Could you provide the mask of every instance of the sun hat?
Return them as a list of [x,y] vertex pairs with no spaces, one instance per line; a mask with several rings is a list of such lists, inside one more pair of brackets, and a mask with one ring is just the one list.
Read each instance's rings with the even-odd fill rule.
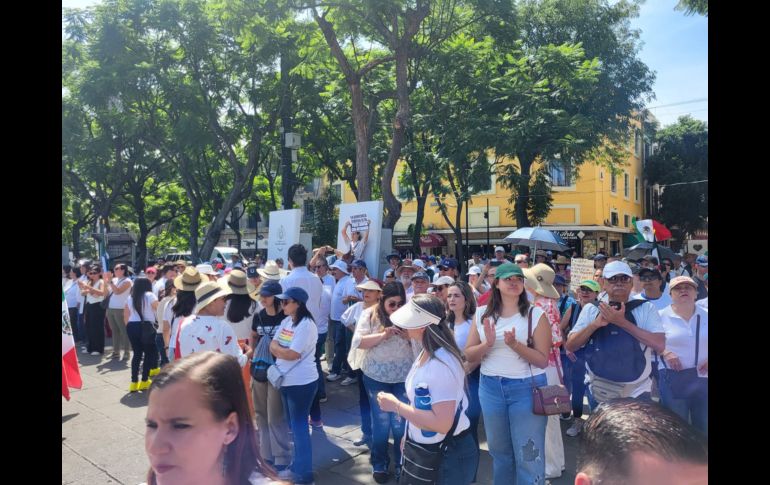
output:
[[309,297],[306,291],[299,287],[292,287],[287,289],[282,293],[274,297],[282,300],[291,299],[302,303],[306,303]]
[[547,256],[546,252],[543,250],[537,250],[535,254],[537,256],[543,256],[543,257]]
[[601,292],[601,288],[599,284],[595,281],[590,279],[585,279],[587,280],[582,280],[579,285],[579,287],[586,287],[597,293]]
[[568,260],[565,256],[561,255],[559,255],[556,260],[555,263],[555,264],[564,265],[568,265],[570,264],[570,260]]
[[525,268],[523,271],[525,275],[525,286],[537,294],[551,298],[559,298],[560,294],[553,285],[555,274],[554,270],[546,264],[541,263],[529,268]]
[[470,267],[468,273],[467,271],[466,275],[480,275],[482,271],[482,269],[477,265],[475,265]]
[[626,275],[630,277],[634,277],[632,271],[629,265],[621,261],[614,261],[605,265],[603,272],[603,276],[605,279],[609,279],[617,275]]
[[347,263],[346,263],[342,260],[338,259],[330,266],[330,270],[333,269],[337,269],[341,271],[346,274],[349,274],[349,271],[347,267]]
[[455,282],[454,278],[447,276],[442,276],[438,278],[437,277],[436,281],[431,284],[431,286],[450,285],[454,283]]
[[211,264],[200,264],[195,267],[195,268],[200,274],[207,275],[215,275],[217,274],[214,270]]
[[200,284],[202,280],[201,276],[197,269],[193,267],[187,267],[184,271],[174,279],[174,285],[178,290],[187,291],[195,291]]
[[411,259],[404,259],[401,264],[396,270],[396,276],[400,277],[403,270],[408,269],[414,271],[415,271],[419,268],[414,267]]
[[426,327],[432,324],[440,324],[441,318],[419,307],[413,300],[409,300],[407,303],[390,315],[390,321],[395,325],[401,328],[408,329],[417,329]]
[[526,276],[522,271],[520,267],[513,263],[507,262],[497,266],[495,274],[495,279],[501,279],[507,278],[511,276],[517,276],[521,277],[526,278]]
[[371,279],[370,279],[363,283],[356,286],[356,289],[361,290],[365,290],[382,291],[382,289],[380,285],[376,282]]
[[209,281],[198,286],[195,291],[196,301],[196,305],[194,311],[196,314],[216,299],[231,294],[231,290],[225,281],[219,282]]
[[248,295],[247,282],[247,278],[246,274],[241,270],[237,269],[233,269],[228,275],[227,279],[227,283],[231,290],[232,294],[244,295]]
[[684,284],[689,284],[693,286],[697,290],[698,285],[691,277],[685,276],[678,276],[670,280],[669,287],[669,291],[673,290],[677,286]]
[[274,260],[268,260],[266,263],[264,268],[258,268],[257,271],[259,275],[266,279],[271,280],[279,280],[283,275],[280,269]]
[[419,279],[423,279],[429,282],[430,282],[430,279],[427,273],[422,271],[418,271],[412,275],[411,280]]

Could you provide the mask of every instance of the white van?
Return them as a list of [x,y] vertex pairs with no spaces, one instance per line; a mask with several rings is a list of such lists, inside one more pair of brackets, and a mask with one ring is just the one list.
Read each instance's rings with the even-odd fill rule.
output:
[[232,255],[239,255],[237,248],[227,247],[215,247],[208,261],[213,261],[214,258],[217,258],[225,264],[231,262]]

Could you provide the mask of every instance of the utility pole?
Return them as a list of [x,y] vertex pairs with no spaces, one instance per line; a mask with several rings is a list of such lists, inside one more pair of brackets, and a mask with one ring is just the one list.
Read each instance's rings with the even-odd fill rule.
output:
[[486,211],[484,214],[486,221],[486,228],[487,238],[485,252],[485,259],[488,261],[490,258],[489,251],[490,243],[490,239],[489,216],[489,200],[487,197],[486,202]]
[[461,267],[466,269],[462,269],[464,274],[469,268],[466,267],[467,260],[470,259],[469,238],[469,208],[470,198],[466,196],[468,193],[466,192],[465,210],[466,228],[466,248],[465,261],[463,261]]

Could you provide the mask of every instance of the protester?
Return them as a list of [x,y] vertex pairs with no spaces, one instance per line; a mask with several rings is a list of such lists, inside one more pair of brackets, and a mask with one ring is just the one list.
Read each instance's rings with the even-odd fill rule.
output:
[[[252,396],[256,417],[260,447],[267,461],[279,471],[286,469],[291,464],[291,455],[289,433],[289,428],[286,419],[280,389],[276,389],[268,380],[262,381],[252,379]],[[258,291],[259,298],[262,308],[253,316],[252,325],[251,348],[256,349],[257,345],[262,338],[273,339],[282,322],[286,317],[281,308],[280,300],[275,297],[283,292],[279,282],[267,280]]]
[[[230,291],[226,298],[225,313],[225,319],[231,326],[239,345],[248,347],[251,334],[253,315],[259,310],[257,301],[249,295],[247,277],[246,273],[239,269],[233,269],[225,278]],[[244,366],[241,371],[249,403],[249,408],[253,415],[254,405],[249,392],[251,380],[249,366]]]
[[[308,427],[308,418],[312,402],[316,394],[318,375],[313,359],[315,352],[318,335],[313,316],[307,306],[309,295],[304,289],[297,287],[289,287],[275,297],[281,300],[282,309],[286,316],[270,345],[270,351],[276,358],[274,366],[284,377],[280,390],[283,398],[285,411],[294,441],[292,466],[278,473],[280,478],[292,480],[297,485],[313,483],[312,460],[312,447]],[[294,260],[290,255],[290,261]]]
[[200,352],[166,367],[155,379],[150,390],[146,417],[145,448],[150,464],[147,479],[148,485],[183,485],[197,483],[233,485],[269,485],[276,476],[274,471],[261,457],[240,376],[239,365],[233,357],[211,352]]
[[412,289],[413,291],[411,296],[407,294],[407,301],[417,294],[425,294],[428,292],[429,282],[429,276],[424,271],[419,271],[414,273],[411,279],[412,281]]
[[211,264],[198,264],[195,268],[203,277],[207,278],[208,281],[212,281],[217,282],[217,272],[213,268]]
[[401,262],[401,258],[399,253],[395,252],[386,255],[386,260],[389,266],[385,271],[383,275],[383,279],[387,280],[387,273],[392,270],[394,278],[395,277],[395,273],[399,266]]
[[330,331],[333,331],[335,347],[334,352],[334,356],[331,369],[326,379],[331,382],[341,379],[344,373],[346,374],[350,372],[349,366],[347,362],[347,358],[349,347],[345,326],[341,324],[340,320],[347,306],[343,301],[348,286],[348,282],[353,278],[349,276],[348,265],[344,261],[338,260],[331,266],[332,274],[336,278],[336,283],[332,294],[331,307],[329,323]]
[[[562,365],[558,348],[562,346],[562,338],[560,328],[561,314],[557,305],[561,296],[559,292],[553,285],[556,276],[554,270],[546,264],[540,263],[533,267],[523,270],[525,286],[535,294],[534,306],[540,308],[544,311],[550,325],[553,343],[548,355],[548,365],[546,369],[547,385],[556,385],[563,384],[560,374]],[[565,467],[565,457],[559,417],[551,414],[548,418],[545,441],[545,456],[546,460],[545,475],[546,479],[559,478]]]
[[[472,363],[481,362],[481,378],[479,394],[489,448],[493,461],[494,485],[508,485],[515,476],[517,483],[540,483],[545,476],[544,450],[547,418],[533,414],[532,386],[545,386],[547,381],[544,369],[548,366],[548,357],[553,341],[548,320],[542,309],[533,307],[524,296],[524,274],[518,265],[506,263],[497,267],[489,304],[477,309],[465,349],[466,358]],[[529,347],[528,322],[531,317],[533,346]],[[531,457],[540,456],[539,460],[519,460],[524,455]],[[527,450],[521,455],[520,450]]]
[[104,354],[105,338],[104,322],[105,318],[105,309],[100,305],[108,293],[102,278],[102,269],[100,265],[93,265],[87,274],[89,282],[80,284],[81,294],[85,296],[85,305],[84,316],[88,338],[87,349],[82,353],[89,353],[93,356]]
[[490,289],[487,287],[485,282],[481,282],[479,286],[480,286],[481,290],[476,289],[477,282],[479,281],[482,270],[480,266],[475,265],[471,266],[466,274],[468,277],[468,284],[470,285],[474,298],[478,298],[480,294]]
[[302,244],[294,244],[287,250],[290,273],[280,280],[281,285],[284,290],[292,287],[301,288],[308,294],[307,307],[314,319],[319,315],[320,309],[323,284],[318,277],[309,271],[306,266],[307,258],[307,250]]
[[[138,277],[134,282],[131,292],[124,306],[124,319],[128,336],[134,353],[131,363],[131,383],[129,387],[130,392],[149,389],[151,381],[149,381],[150,371],[156,368],[158,360],[158,352],[155,337],[157,330],[155,323],[155,315],[158,305],[158,299],[152,291],[152,286],[148,278]],[[142,380],[139,384],[139,373],[140,363],[142,367]]]
[[618,399],[598,407],[586,423],[580,444],[574,485],[625,484],[708,484],[708,447],[707,440],[673,413],[655,403],[629,399]]
[[353,260],[358,260],[363,259],[366,245],[368,240],[370,229],[372,222],[369,218],[367,228],[362,235],[360,231],[351,231],[350,235],[348,235],[348,228],[352,228],[351,221],[348,221],[344,224],[340,234],[346,244],[350,248],[344,253],[352,254]]
[[706,298],[708,295],[708,291],[706,282],[708,271],[708,259],[704,256],[698,256],[696,260],[696,264],[694,268],[694,272],[692,279],[696,282],[697,288],[697,296],[696,300],[700,300]]
[[202,277],[195,267],[189,267],[180,275],[174,281],[174,285],[177,290],[174,300],[168,304],[163,318],[164,322],[168,322],[169,334],[166,344],[170,362],[182,355],[177,356],[177,345],[179,341],[179,331],[182,321],[193,314],[196,302],[195,297],[195,291],[202,281]]
[[519,265],[520,268],[524,269],[529,267],[529,259],[527,255],[525,254],[519,254],[515,256],[514,261],[515,264]]
[[708,311],[695,304],[697,285],[693,279],[685,276],[672,279],[670,289],[672,300],[671,305],[659,311],[666,338],[664,351],[660,354],[662,358],[658,368],[660,375],[659,386],[662,405],[673,411],[708,437],[708,398],[707,379],[702,386],[706,392],[676,398],[673,392],[681,392],[676,386],[676,382],[669,382],[672,375],[687,369],[698,369],[692,379],[701,379],[708,376]]
[[[465,377],[463,356],[447,323],[444,303],[434,296],[417,294],[405,305],[391,315],[391,322],[406,331],[409,337],[421,343],[423,348],[409,371],[405,384],[409,405],[390,393],[380,392],[377,397],[379,407],[386,412],[394,412],[408,421],[406,439],[430,450],[439,451],[438,443],[443,443],[449,433],[448,446],[444,452],[436,483],[440,485],[469,485],[472,481],[479,461],[479,449],[470,432],[470,421],[467,415],[469,400],[465,391]],[[404,474],[410,474],[410,478],[422,474],[419,461],[412,466],[415,456],[410,457],[410,446],[405,451]],[[430,397],[430,410],[420,409],[416,397],[417,386],[426,387]]]
[[433,294],[443,301],[446,306],[447,300],[447,291],[450,285],[456,281],[452,277],[448,276],[440,276],[435,282],[430,285],[433,289]]
[[506,262],[505,255],[505,249],[501,246],[496,246],[494,252],[495,256],[495,260],[500,262],[501,264]]
[[158,323],[158,328],[156,334],[156,347],[160,355],[160,359],[159,366],[162,367],[169,362],[167,341],[170,334],[170,320],[165,320],[164,317],[166,315],[168,306],[175,302],[176,288],[174,285],[175,280],[167,280],[164,289],[161,294],[162,297],[157,307],[156,314],[156,320]]
[[114,268],[115,275],[114,279],[111,272],[105,272],[104,282],[106,282],[111,295],[109,299],[108,307],[106,311],[106,315],[112,335],[113,350],[111,358],[116,359],[120,358],[120,351],[123,350],[123,360],[128,361],[130,357],[130,344],[126,330],[126,323],[124,320],[124,307],[129,296],[132,283],[128,275],[128,268],[126,264],[122,263],[117,263]]
[[[408,402],[405,387],[405,380],[415,358],[415,353],[406,333],[391,323],[390,316],[406,302],[405,293],[401,284],[393,282],[385,285],[377,303],[363,311],[357,322],[351,348],[351,355],[357,356],[357,360],[352,367],[360,366],[363,376],[363,380],[371,411],[372,434],[371,458],[373,469],[373,477],[377,483],[386,483],[388,479],[389,456],[388,449],[388,438],[392,431],[394,444],[393,454],[396,465],[396,479],[398,480],[401,458],[400,442],[403,437],[405,423],[397,414],[383,411],[377,403],[378,392],[386,392],[394,395],[404,403]],[[376,291],[377,284],[371,280],[361,287]]]
[[404,287],[406,296],[408,300],[414,292],[412,285],[412,277],[419,268],[415,267],[411,259],[404,259],[401,265],[396,269],[396,276]]
[[553,264],[555,273],[563,279],[565,285],[571,280],[570,269],[570,261],[564,255],[559,255]]
[[594,264],[594,269],[603,269],[604,267],[607,263],[607,258],[605,254],[599,253],[600,254],[596,254],[593,258]]
[[79,268],[64,264],[63,269],[64,281],[63,279],[62,289],[66,303],[72,328],[74,341],[77,342],[83,340],[78,327],[78,310],[80,295],[78,283],[80,275]]
[[672,301],[668,293],[664,293],[665,283],[661,274],[657,267],[645,268],[640,270],[639,275],[642,285],[642,291],[633,298],[650,301],[656,308],[659,311],[669,306]]
[[91,269],[91,262],[88,260],[80,260],[80,275],[77,282],[79,295],[78,306],[78,317],[77,324],[83,345],[81,349],[81,353],[87,353],[88,343],[88,333],[85,321],[85,310],[87,294],[84,291],[84,286],[90,279],[88,274]]

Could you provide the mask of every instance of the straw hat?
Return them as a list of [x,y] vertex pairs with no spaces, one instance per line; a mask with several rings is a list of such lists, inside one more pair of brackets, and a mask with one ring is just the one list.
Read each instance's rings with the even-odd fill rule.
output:
[[399,267],[397,267],[396,272],[396,277],[400,277],[404,269],[411,269],[412,271],[416,271],[420,268],[413,266],[412,261],[411,259],[404,259]]
[[551,298],[559,299],[560,295],[553,285],[555,274],[554,270],[545,264],[541,263],[531,268],[526,268],[523,270],[525,277],[525,286],[537,294]]
[[257,272],[264,278],[270,280],[278,280],[287,273],[284,273],[278,266],[274,260],[268,260],[266,263],[264,268],[257,269]]
[[555,264],[564,265],[568,265],[570,264],[570,260],[568,260],[565,256],[561,255],[559,255],[556,260],[555,263]]
[[230,288],[224,280],[219,282],[210,281],[199,285],[195,291],[196,301],[197,303],[193,313],[198,313],[216,299],[231,294]]
[[242,295],[246,295],[249,293],[247,287],[247,278],[246,274],[242,270],[234,269],[228,275],[226,279],[227,283],[231,290],[233,294]]
[[364,283],[356,286],[356,289],[361,290],[365,290],[382,291],[382,289],[379,284],[374,281],[370,279],[371,280],[368,280]]
[[178,290],[187,291],[195,291],[201,282],[202,279],[200,274],[196,268],[192,267],[187,267],[183,272],[174,279],[174,285]]

